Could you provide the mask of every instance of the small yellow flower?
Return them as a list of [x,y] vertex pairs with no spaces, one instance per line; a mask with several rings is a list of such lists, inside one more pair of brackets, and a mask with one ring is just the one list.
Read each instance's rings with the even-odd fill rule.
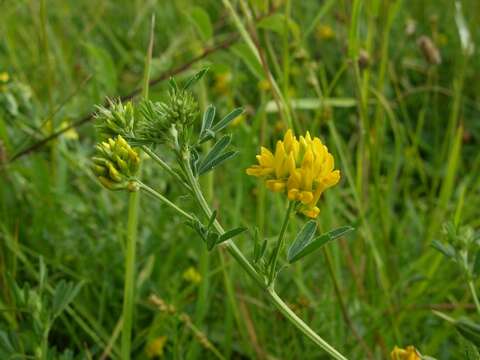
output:
[[270,90],[271,86],[270,81],[266,79],[263,79],[259,81],[257,85],[259,90],[263,91],[267,91]]
[[217,74],[215,77],[214,90],[214,91],[218,93],[219,94],[226,95],[230,92],[230,88],[232,79],[232,73],[228,71]]
[[201,282],[202,278],[201,274],[193,267],[189,267],[188,269],[184,271],[183,275],[183,279],[195,285],[199,284]]
[[8,73],[6,72],[0,72],[0,82],[4,82],[5,83],[9,81],[9,77],[10,78]]
[[421,360],[421,357],[417,350],[416,350],[414,346],[407,346],[406,349],[398,348],[400,347],[395,346],[390,355],[391,356],[391,360]]
[[334,159],[320,139],[316,137],[312,139],[309,132],[297,139],[292,130],[288,130],[285,134],[283,141],[278,140],[274,155],[268,148],[262,147],[257,159],[259,165],[253,165],[246,170],[248,175],[265,178],[266,187],[271,191],[285,193],[289,200],[300,202],[300,211],[305,215],[311,218],[316,218],[320,212],[317,203],[322,193],[328,188],[337,184],[340,178],[340,170],[334,170]]
[[329,40],[334,38],[335,37],[335,33],[331,26],[325,25],[319,25],[316,30],[316,35],[318,39],[323,40]]
[[[69,140],[78,140],[79,137],[77,131],[73,127],[64,132],[63,137]],[[63,129],[68,128],[66,127],[70,126],[70,123],[67,119],[60,124],[60,128]]]
[[232,121],[231,126],[235,126],[234,127],[238,126],[244,122],[246,118],[247,117],[243,114],[242,114],[238,116]]
[[145,351],[148,358],[158,358],[163,357],[164,353],[164,349],[167,341],[167,337],[165,336],[160,336],[150,341],[146,347]]

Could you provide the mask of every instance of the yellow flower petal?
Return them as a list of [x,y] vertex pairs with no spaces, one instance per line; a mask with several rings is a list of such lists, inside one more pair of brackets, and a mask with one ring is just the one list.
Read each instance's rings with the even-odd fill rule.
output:
[[303,210],[302,209],[302,213],[308,217],[312,218],[316,218],[319,214],[320,213],[320,209],[317,207],[313,207],[315,208],[307,208]]
[[283,192],[286,186],[285,182],[280,181],[276,180],[268,180],[266,183],[267,188],[273,192]]
[[292,130],[287,130],[282,140],[277,141],[274,155],[269,149],[262,147],[257,157],[258,165],[253,165],[246,170],[248,175],[265,178],[267,188],[272,191],[284,193],[292,201],[300,201],[304,207],[299,211],[312,218],[318,216],[320,210],[316,205],[324,190],[338,183],[340,178],[340,172],[334,169],[334,160],[327,148],[318,137],[312,137],[309,132],[297,139]]

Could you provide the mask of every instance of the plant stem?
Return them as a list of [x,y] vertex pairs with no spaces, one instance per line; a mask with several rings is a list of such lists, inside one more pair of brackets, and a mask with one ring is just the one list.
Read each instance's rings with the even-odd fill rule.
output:
[[44,330],[42,338],[41,351],[41,360],[47,360],[48,358],[48,338],[50,330],[50,326],[47,326]]
[[[140,196],[140,191],[130,192],[129,201],[127,232],[126,252],[125,259],[125,273],[124,296],[123,308],[122,313],[123,321],[121,343],[121,360],[129,360],[131,356],[131,350],[134,304],[135,300],[136,274],[135,268],[136,264],[136,253],[137,231]],[[155,17],[152,15],[150,27],[149,43],[146,55],[142,88],[142,94],[145,99],[148,99],[149,93],[149,85],[151,61],[153,49],[154,32],[155,22]],[[141,173],[141,165],[140,163],[139,177]]]
[[284,239],[290,216],[290,215],[295,203],[293,202],[289,202],[284,218],[278,238],[276,246],[272,255],[272,258],[270,262],[270,268],[269,279],[268,283],[270,286],[273,282],[275,277],[276,266],[278,261],[278,256],[284,245]]
[[274,304],[281,313],[299,330],[316,344],[324,350],[333,358],[337,360],[347,360],[347,358],[341,354],[334,348],[324,340],[315,332],[301,319],[290,309],[278,295],[272,287],[267,289],[268,293]]
[[137,181],[137,183],[141,189],[145,190],[149,194],[163,202],[170,207],[189,220],[193,220],[195,218],[194,217],[173,203],[165,197],[147,185],[141,182],[142,181]]
[[127,238],[125,262],[125,282],[124,291],[123,314],[123,323],[121,343],[121,356],[122,360],[126,360],[130,359],[131,345],[131,337],[133,318],[134,297],[135,287],[135,264],[137,231],[139,200],[139,191],[130,192],[127,231]]
[[480,315],[480,304],[475,287],[474,282],[471,280],[469,280],[468,283],[469,288],[473,298],[476,308],[477,311]]
[[191,191],[191,189],[189,185],[183,180],[177,172],[176,172],[162,159],[152,150],[148,147],[148,146],[144,145],[141,147],[143,151],[149,155],[151,159],[158,163],[161,167],[177,180],[183,185],[190,191]]
[[[299,330],[316,344],[329,354],[336,360],[348,360],[318,335],[301,319],[293,312],[277,294],[273,288],[267,284],[263,276],[259,274],[235,244],[229,240],[218,246],[223,246],[234,258],[238,263],[258,285],[261,288],[266,292],[270,299],[281,313]],[[188,180],[193,190],[195,196],[206,217],[210,217],[212,212],[202,193],[197,180],[191,170],[189,163],[189,154],[185,152],[183,160]],[[221,235],[226,232],[216,219],[213,225]],[[289,208],[292,207],[290,203]]]

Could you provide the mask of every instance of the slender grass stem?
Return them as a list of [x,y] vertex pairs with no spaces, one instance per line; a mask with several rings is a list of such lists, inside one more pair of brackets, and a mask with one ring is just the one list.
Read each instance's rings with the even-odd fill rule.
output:
[[50,326],[47,326],[43,333],[41,347],[41,354],[40,356],[41,360],[47,360],[48,358],[48,339],[50,330]]
[[[285,121],[289,128],[294,128],[289,110],[289,106],[282,93],[269,68],[266,60],[262,54],[260,53],[258,45],[252,37],[241,20],[239,15],[229,0],[222,0],[223,4],[228,10],[232,16],[235,25],[240,35],[247,45],[254,56],[264,69],[265,75],[271,86],[273,95],[276,102],[278,103],[280,114]],[[247,11],[247,6],[245,2],[241,0],[240,5]]]
[[[121,356],[122,360],[129,360],[131,357],[131,348],[134,310],[136,281],[136,252],[137,232],[140,197],[140,191],[135,191],[130,193],[129,200],[129,204],[127,228],[127,236],[125,260],[124,299],[122,313],[123,323],[121,341]],[[150,27],[149,39],[149,43],[146,55],[142,88],[142,94],[145,99],[148,99],[149,93],[149,85],[151,61],[153,49],[155,18],[156,17],[152,16]],[[140,163],[139,176],[141,175],[141,165]]]
[[477,312],[480,314],[480,304],[477,293],[475,287],[474,282],[471,280],[469,280],[468,283],[469,288],[472,295]]
[[286,231],[292,210],[295,204],[294,202],[289,202],[284,218],[274,251],[272,255],[272,258],[270,262],[270,270],[268,282],[269,286],[273,283],[275,276],[276,269],[278,258],[280,252],[284,246],[284,240]]
[[122,360],[126,360],[130,359],[131,347],[131,336],[133,320],[134,297],[135,287],[135,262],[136,252],[137,230],[138,217],[139,199],[139,192],[130,192],[127,231],[127,238],[125,262],[125,280],[124,291],[123,314],[123,324],[121,342],[121,356]]

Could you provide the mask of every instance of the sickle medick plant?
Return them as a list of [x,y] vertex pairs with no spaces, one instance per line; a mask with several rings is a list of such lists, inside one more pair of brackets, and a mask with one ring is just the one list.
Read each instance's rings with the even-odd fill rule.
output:
[[[256,233],[252,259],[248,259],[232,239],[248,229],[243,227],[226,230],[217,219],[217,212],[212,210],[207,202],[199,184],[200,177],[237,155],[237,151],[229,150],[231,135],[222,133],[235,118],[242,114],[242,108],[235,109],[218,121],[215,121],[216,109],[211,104],[204,112],[201,123],[196,127],[199,110],[198,103],[189,88],[205,75],[206,70],[202,70],[191,78],[182,88],[171,78],[167,102],[141,101],[136,105],[113,102],[110,110],[99,108],[98,128],[108,139],[97,146],[98,155],[93,158],[93,169],[103,186],[111,190],[143,191],[167,205],[185,218],[187,224],[196,231],[209,250],[219,246],[228,251],[243,269],[266,294],[269,299],[286,318],[304,334],[335,359],[342,360],[347,359],[324,340],[291,310],[275,291],[275,280],[279,272],[277,266],[285,246],[285,236],[290,216],[295,211],[313,219],[317,217],[320,211],[317,205],[321,194],[328,188],[337,184],[340,178],[340,170],[334,170],[334,159],[317,136],[312,138],[309,133],[297,139],[292,130],[288,130],[283,140],[277,143],[275,154],[263,147],[257,157],[259,164],[246,169],[249,175],[265,178],[267,186],[272,191],[286,194],[288,199],[287,211],[276,243],[271,247]],[[186,193],[194,199],[199,207],[199,213],[189,213],[137,178],[139,157],[136,149],[141,149],[185,188]],[[287,262],[291,264],[318,249],[327,243],[351,231],[352,227],[344,227],[316,236],[317,222],[311,219],[301,229],[287,251]],[[155,152],[156,146],[162,146],[162,150],[174,153],[174,164],[170,165]],[[210,141],[215,142],[204,156],[199,151],[202,144]]]

